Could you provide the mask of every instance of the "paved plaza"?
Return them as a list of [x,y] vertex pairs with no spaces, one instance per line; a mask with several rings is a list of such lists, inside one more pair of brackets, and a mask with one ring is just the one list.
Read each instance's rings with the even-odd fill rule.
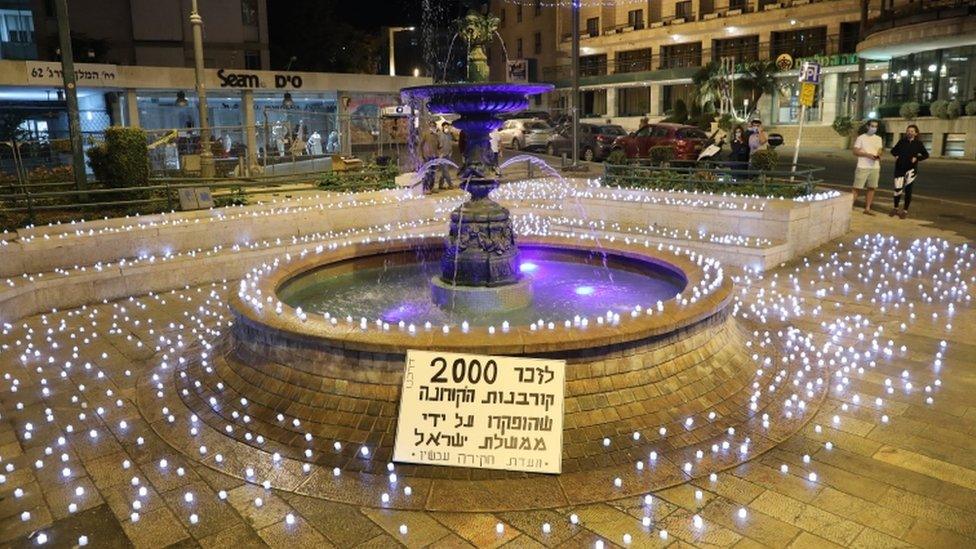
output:
[[[97,304],[25,318],[3,327],[0,351],[0,543],[10,546],[178,547],[536,547],[762,546],[779,547],[963,547],[976,545],[976,410],[971,395],[976,384],[972,294],[976,256],[965,240],[917,221],[855,214],[851,233],[763,275],[735,271],[734,321],[752,354],[754,382],[729,399],[745,408],[754,394],[777,401],[775,417],[752,418],[737,425],[732,447],[695,450],[694,440],[687,441],[687,466],[674,458],[605,450],[628,474],[615,477],[598,468],[560,477],[533,475],[510,478],[501,493],[474,479],[454,482],[454,493],[393,463],[357,467],[387,470],[368,484],[347,467],[292,467],[264,440],[238,440],[195,415],[186,391],[220,360],[206,361],[211,337],[228,325],[226,302],[235,281]],[[789,419],[787,431],[781,438],[767,432],[769,423]],[[610,422],[614,404],[604,410]]]

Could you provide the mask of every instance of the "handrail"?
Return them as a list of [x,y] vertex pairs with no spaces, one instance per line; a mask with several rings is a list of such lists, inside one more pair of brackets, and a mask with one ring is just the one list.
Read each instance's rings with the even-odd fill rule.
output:
[[[679,166],[677,160],[666,166],[649,165],[647,159],[637,159],[624,164],[604,164],[603,182],[623,188],[660,188],[664,190],[688,190],[704,192],[716,192],[720,189],[733,190],[738,188],[759,186],[764,189],[788,188],[793,190],[789,196],[798,197],[812,194],[816,185],[823,182],[815,176],[824,167],[800,164],[771,170],[744,169],[740,163],[718,161],[705,164],[689,162]],[[777,192],[769,195],[777,197]]]

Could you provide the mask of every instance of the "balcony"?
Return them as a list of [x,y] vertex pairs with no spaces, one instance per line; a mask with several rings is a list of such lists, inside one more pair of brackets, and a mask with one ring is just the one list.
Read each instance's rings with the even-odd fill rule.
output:
[[30,60],[38,58],[37,44],[33,42],[0,42],[0,59],[25,60]]
[[[723,57],[734,57],[738,65],[759,60],[771,60],[782,53],[792,53],[796,64],[800,58],[816,57],[824,66],[857,64],[857,56],[846,52],[839,35],[832,35],[818,42],[803,41],[794,43],[782,41],[775,44],[776,52],[770,51],[775,47],[769,42],[752,44],[741,47],[706,48],[669,55],[653,54],[631,57],[620,57],[621,52],[617,52],[618,57],[608,62],[605,58],[582,63],[580,69],[581,82],[587,85],[673,78],[689,78],[695,71],[712,60],[717,60]],[[562,86],[567,85],[571,77],[571,68],[568,63],[542,68],[543,81],[556,83]]]
[[857,47],[858,54],[869,59],[885,60],[922,51],[963,46],[976,44],[976,0],[928,0],[924,2],[912,2],[884,10],[878,17],[869,22],[865,38]]

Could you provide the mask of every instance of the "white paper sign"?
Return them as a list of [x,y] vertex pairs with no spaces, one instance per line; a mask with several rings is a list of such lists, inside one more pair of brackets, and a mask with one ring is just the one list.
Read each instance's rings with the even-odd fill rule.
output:
[[[74,63],[76,83],[79,87],[102,86],[117,86],[117,65],[101,64]],[[35,84],[50,85],[58,87],[63,87],[62,67],[60,62],[28,61],[26,65],[28,84]]]
[[394,461],[411,463],[560,474],[561,464],[564,399],[565,361],[446,353],[410,350],[406,360],[394,452]]

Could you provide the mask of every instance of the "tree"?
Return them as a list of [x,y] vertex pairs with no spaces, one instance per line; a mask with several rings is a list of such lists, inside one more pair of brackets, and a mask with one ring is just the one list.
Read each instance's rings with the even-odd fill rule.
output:
[[770,61],[756,61],[746,65],[743,78],[737,81],[740,87],[750,93],[750,106],[756,110],[759,101],[764,94],[771,93],[775,90],[776,84],[775,76],[777,69],[774,62]]
[[276,25],[283,30],[280,35],[276,34],[271,40],[272,67],[283,67],[287,65],[292,56],[296,57],[291,69],[321,72],[342,72],[375,74],[378,70],[381,39],[378,35],[359,29],[345,21],[332,2],[308,2],[292,3],[288,10],[275,15],[281,17]]
[[694,99],[699,106],[704,106],[708,101],[714,104],[721,102],[724,85],[719,63],[712,61],[702,67],[693,75],[692,79],[694,86]]

